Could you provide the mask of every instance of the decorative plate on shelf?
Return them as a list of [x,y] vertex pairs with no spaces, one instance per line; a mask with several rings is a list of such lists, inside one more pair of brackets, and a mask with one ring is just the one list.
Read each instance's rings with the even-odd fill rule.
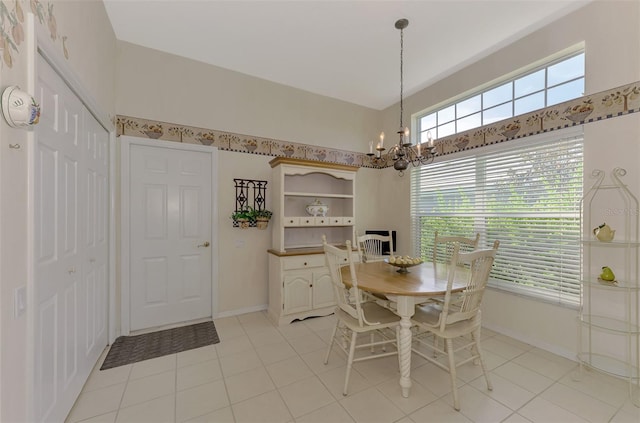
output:
[[410,272],[407,269],[411,267],[417,266],[423,263],[422,259],[416,258],[412,258],[407,256],[401,257],[400,256],[396,257],[392,257],[384,259],[385,262],[395,267],[400,268],[396,271],[399,273],[406,273]]

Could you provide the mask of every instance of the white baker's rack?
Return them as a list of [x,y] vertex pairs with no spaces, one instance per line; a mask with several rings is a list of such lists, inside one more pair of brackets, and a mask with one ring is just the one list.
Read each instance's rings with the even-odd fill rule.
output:
[[[579,317],[578,358],[580,365],[579,376],[586,367],[627,380],[629,385],[629,395],[634,405],[640,408],[640,288],[639,255],[640,249],[638,200],[621,180],[626,174],[626,169],[614,168],[609,176],[609,181],[605,183],[605,171],[595,169],[591,175],[595,182],[580,201],[581,215],[581,279],[582,288]],[[593,230],[604,223],[617,231],[612,242],[600,242],[594,235]],[[603,266],[612,268],[616,277],[615,284],[602,281],[598,277]]]

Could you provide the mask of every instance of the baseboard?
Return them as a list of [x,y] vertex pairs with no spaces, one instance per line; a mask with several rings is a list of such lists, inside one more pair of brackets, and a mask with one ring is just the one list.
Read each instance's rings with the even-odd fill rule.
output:
[[483,323],[483,327],[500,334],[504,335],[546,351],[573,361],[577,362],[576,351],[572,351],[560,348],[556,345],[546,343],[539,340],[522,336],[522,333],[508,329],[495,325]]
[[218,313],[214,318],[219,318],[230,317],[249,313],[267,310],[268,306],[269,305],[265,304],[251,307],[226,311]]

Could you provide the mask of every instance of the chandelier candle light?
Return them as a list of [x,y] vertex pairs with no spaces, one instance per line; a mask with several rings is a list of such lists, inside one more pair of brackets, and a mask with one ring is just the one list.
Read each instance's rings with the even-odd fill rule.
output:
[[403,30],[407,27],[409,23],[407,19],[399,19],[395,24],[395,28],[400,30],[400,127],[398,131],[399,139],[398,143],[390,148],[388,153],[384,156],[384,131],[380,135],[380,141],[375,148],[376,152],[375,154],[372,140],[369,144],[369,152],[367,155],[374,166],[379,167],[386,167],[389,159],[393,161],[393,168],[398,171],[400,176],[404,176],[404,171],[408,168],[409,164],[416,166],[432,162],[436,154],[436,148],[429,132],[427,132],[427,136],[428,140],[425,147],[419,143],[414,147],[411,141],[409,128],[403,126]]

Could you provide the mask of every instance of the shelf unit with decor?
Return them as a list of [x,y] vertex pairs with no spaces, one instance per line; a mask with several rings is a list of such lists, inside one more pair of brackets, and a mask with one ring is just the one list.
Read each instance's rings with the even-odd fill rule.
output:
[[[326,236],[328,244],[342,245],[349,239],[355,246],[355,184],[357,167],[345,165],[282,157],[270,161],[273,173],[272,182],[276,200],[272,220],[272,247],[269,251],[269,300],[268,315],[273,322],[279,325],[308,317],[328,315],[334,312],[335,303],[331,279],[325,264],[322,246],[322,235]],[[306,208],[313,205],[329,208],[324,215],[310,215]]]
[[[582,289],[579,316],[579,331],[578,360],[580,364],[578,379],[585,367],[587,367],[628,381],[630,398],[635,406],[640,407],[640,284],[639,255],[640,249],[638,200],[621,180],[627,173],[623,168],[616,168],[609,174],[609,181],[605,181],[605,171],[594,170],[591,176],[596,180],[581,200],[581,244],[582,248],[581,277]],[[614,280],[609,282],[604,267],[613,270]]]

